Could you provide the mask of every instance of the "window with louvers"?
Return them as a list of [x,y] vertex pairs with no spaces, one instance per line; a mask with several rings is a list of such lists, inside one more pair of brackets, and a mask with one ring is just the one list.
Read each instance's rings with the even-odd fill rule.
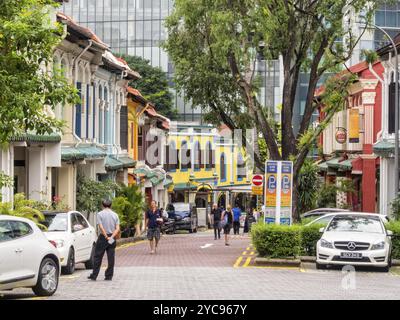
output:
[[395,84],[393,81],[389,86],[389,105],[388,124],[388,132],[391,133],[395,133]]
[[127,106],[122,106],[120,112],[120,141],[121,149],[123,149],[127,150],[128,148],[128,113]]

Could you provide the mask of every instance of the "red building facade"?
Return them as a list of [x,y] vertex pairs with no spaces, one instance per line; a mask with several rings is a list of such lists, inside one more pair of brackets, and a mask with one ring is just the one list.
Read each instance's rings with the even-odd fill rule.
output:
[[[373,153],[373,144],[377,141],[381,131],[382,103],[382,86],[377,77],[382,78],[384,69],[380,61],[369,66],[365,61],[351,67],[346,71],[336,76],[340,77],[349,72],[356,74],[358,79],[349,89],[349,95],[346,108],[335,115],[332,121],[323,132],[319,141],[323,151],[323,158],[319,163],[320,171],[323,175],[326,182],[340,184],[344,181],[352,181],[353,192],[345,194],[338,194],[336,198],[336,206],[341,207],[346,207],[356,211],[371,212],[377,212],[379,207],[379,158]],[[320,122],[324,119],[323,105],[320,109]],[[317,91],[317,96],[323,93],[323,88]]]

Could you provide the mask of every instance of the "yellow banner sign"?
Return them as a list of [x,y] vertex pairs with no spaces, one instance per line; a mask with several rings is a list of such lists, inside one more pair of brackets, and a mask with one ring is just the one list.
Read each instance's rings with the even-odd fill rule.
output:
[[359,109],[356,109],[354,108],[349,110],[349,143],[359,143]]

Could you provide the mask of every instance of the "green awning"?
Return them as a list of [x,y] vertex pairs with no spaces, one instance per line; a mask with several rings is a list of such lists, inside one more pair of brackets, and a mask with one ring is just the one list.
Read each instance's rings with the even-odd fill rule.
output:
[[394,153],[394,149],[395,145],[394,142],[390,142],[386,140],[384,140],[377,142],[373,147],[374,153],[378,155],[386,158],[387,157],[391,157]]
[[107,156],[106,158],[106,162],[105,166],[107,170],[117,170],[125,168],[131,168],[135,166],[136,162],[131,158],[127,156],[125,156],[117,158],[114,156]]
[[11,139],[12,142],[19,142],[21,141],[43,143],[57,143],[61,141],[61,135],[57,134],[58,133],[40,135],[36,134],[27,133],[25,134],[13,137]]
[[107,155],[105,150],[95,145],[83,145],[81,144],[77,146],[62,146],[61,149],[61,155],[62,161],[73,161],[89,159],[101,159],[106,157]]
[[107,170],[118,170],[123,168],[123,163],[117,159],[112,156],[108,156],[106,157],[105,166]]
[[328,166],[326,162],[324,161],[325,162],[320,162],[317,166],[320,171],[328,171]]
[[126,156],[122,156],[118,158],[119,161],[123,163],[123,167],[126,168],[131,168],[135,167],[136,163],[136,161],[130,157]]
[[342,160],[342,158],[339,157],[331,159],[325,162],[329,168],[339,169],[337,170],[342,170],[346,171],[347,170],[351,170],[352,166],[352,159]]
[[351,170],[352,168],[352,160],[354,159],[349,159],[345,160],[341,162],[339,162],[339,168],[342,170]]
[[150,179],[150,180],[153,185],[157,185],[163,181],[164,180],[164,176],[162,175],[158,176],[155,176],[151,178]]
[[134,170],[134,174],[140,174],[147,175],[149,171],[146,167],[140,167],[135,169]]
[[173,180],[171,176],[167,175],[163,183],[164,186],[167,187],[173,184]]
[[174,190],[187,190],[192,189],[190,190],[197,189],[197,186],[193,184],[189,183],[189,185],[186,183],[178,183],[174,185]]

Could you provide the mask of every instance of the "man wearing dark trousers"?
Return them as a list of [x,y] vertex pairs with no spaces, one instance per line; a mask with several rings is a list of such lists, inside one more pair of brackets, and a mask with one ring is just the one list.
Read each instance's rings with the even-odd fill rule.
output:
[[237,204],[236,204],[232,211],[233,211],[234,218],[233,223],[234,235],[239,235],[240,231],[240,224],[241,210]]
[[95,281],[99,273],[105,251],[107,253],[108,267],[105,272],[105,280],[111,281],[113,277],[114,269],[115,258],[116,238],[120,231],[120,223],[118,215],[113,211],[111,209],[112,202],[109,200],[104,200],[102,204],[103,210],[97,214],[97,223],[100,230],[100,234],[97,240],[95,250],[94,260],[94,264],[92,274],[87,278],[94,281]]
[[218,207],[216,203],[214,203],[213,206],[211,213],[211,215],[213,218],[213,224],[215,239],[216,240],[221,238],[221,220],[222,210],[219,208]]

